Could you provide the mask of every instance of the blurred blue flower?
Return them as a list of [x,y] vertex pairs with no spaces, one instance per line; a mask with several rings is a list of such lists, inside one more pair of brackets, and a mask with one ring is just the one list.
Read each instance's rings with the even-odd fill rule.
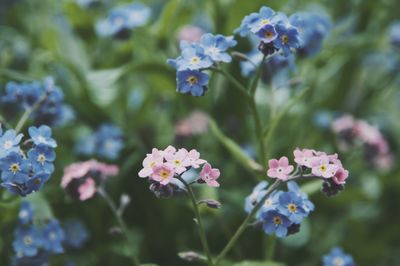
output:
[[241,73],[242,75],[247,77],[248,76],[255,72],[256,69],[260,64],[262,60],[263,56],[258,50],[254,50],[247,54],[246,55],[249,60],[241,61],[240,63]]
[[302,220],[303,218],[307,216],[307,212],[305,212],[302,206],[303,206],[303,202],[302,198],[297,195],[296,193],[292,192],[282,192],[279,197],[279,205],[278,209],[280,213],[286,216],[292,223],[299,224]]
[[51,128],[45,125],[43,125],[38,128],[34,127],[33,126],[28,129],[29,134],[33,141],[35,145],[43,144],[53,148],[57,147],[57,145],[56,141],[52,138],[51,137],[52,133]]
[[204,53],[210,57],[213,61],[217,62],[221,61],[227,63],[231,62],[232,59],[231,56],[225,51],[229,48],[234,47],[237,43],[233,38],[233,36],[214,35],[209,33],[208,33],[206,34],[205,34],[201,37],[200,44],[203,48],[204,49]]
[[73,220],[69,220],[65,222],[64,226],[65,236],[65,244],[71,247],[78,249],[82,247],[88,239],[89,235],[86,227],[81,221],[74,219]]
[[4,135],[1,136],[2,132],[1,125],[0,128],[0,158],[3,158],[12,152],[19,152],[20,148],[19,149],[19,144],[23,136],[23,134],[19,133],[21,134],[16,135],[16,132],[12,129],[7,130],[4,134]]
[[38,253],[38,249],[42,246],[43,242],[43,238],[41,233],[39,229],[33,226],[26,227],[19,227],[15,230],[14,235],[13,247],[15,252],[21,256],[27,256],[31,257],[36,255]]
[[322,129],[329,129],[334,119],[335,114],[329,111],[322,110],[320,111],[316,111],[313,116],[313,123],[318,127]]
[[0,160],[1,177],[2,181],[7,182],[11,182],[21,184],[27,182],[29,177],[28,176],[30,168],[29,165],[29,161],[22,157],[20,153],[12,152],[5,157]]
[[194,70],[183,70],[185,71],[181,71],[177,72],[177,91],[181,93],[189,93],[194,96],[203,96],[207,88],[206,85],[207,85],[209,80],[209,76],[206,74],[202,72]]
[[238,34],[243,37],[247,35],[251,32],[250,29],[249,25],[253,25],[255,21],[257,21],[259,18],[259,14],[255,12],[254,12],[250,14],[246,16],[245,16],[241,23],[240,27],[234,30],[234,34]]
[[261,216],[263,224],[263,229],[268,235],[275,234],[279,237],[281,238],[286,236],[288,231],[288,227],[292,224],[288,218],[277,211],[273,210],[262,212]]
[[64,231],[57,220],[54,219],[49,221],[47,225],[43,228],[43,248],[48,251],[54,253],[63,253],[64,249],[63,248],[62,243],[65,239],[65,235]]
[[301,45],[299,49],[299,53],[308,56],[312,56],[318,53],[320,50],[324,39],[329,32],[332,27],[329,17],[322,11],[318,10],[313,12],[298,12],[292,15],[289,19],[291,25],[295,26],[298,30],[300,34],[301,40]]
[[101,0],[76,0],[76,2],[79,6],[83,8],[87,8],[97,5],[101,3]]
[[168,62],[172,65],[176,64],[175,65],[178,71],[189,70],[197,70],[205,68],[210,67],[213,63],[211,59],[208,55],[205,54],[204,50],[201,46],[197,45],[196,46],[192,46],[184,48],[181,54],[175,61],[171,60]]
[[246,213],[250,213],[254,207],[261,199],[261,198],[265,196],[267,185],[268,187],[268,182],[266,181],[262,181],[256,185],[253,189],[252,193],[247,197],[245,199],[245,206],[244,208]]
[[390,25],[389,32],[389,36],[391,44],[395,47],[399,47],[400,49],[400,21],[395,21]]
[[11,265],[14,266],[47,266],[48,264],[49,259],[49,255],[47,252],[43,251],[39,251],[36,255],[32,256],[22,256],[22,257],[17,255],[12,257],[11,261]]
[[100,36],[105,37],[112,36],[116,38],[125,39],[130,36],[131,30],[135,28],[143,25],[147,23],[151,15],[151,11],[150,8],[140,3],[133,3],[133,4],[121,6],[116,8],[111,11],[106,19],[99,21],[96,25],[96,31]]
[[322,260],[323,262],[323,266],[355,266],[355,264],[353,258],[348,254],[344,253],[344,252],[341,248],[337,247],[336,247],[331,250],[329,254],[325,255]]
[[54,172],[54,168],[53,161],[55,160],[56,156],[54,150],[50,147],[46,145],[42,144],[39,144],[28,151],[28,157],[31,162],[32,166],[34,172],[42,172],[42,171],[50,174]]
[[30,203],[26,201],[22,201],[18,215],[19,222],[22,224],[28,224],[32,222],[33,214],[33,209]]

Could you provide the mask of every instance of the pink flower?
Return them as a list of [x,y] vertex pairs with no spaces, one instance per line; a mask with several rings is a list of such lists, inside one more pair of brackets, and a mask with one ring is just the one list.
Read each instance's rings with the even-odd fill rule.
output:
[[138,174],[139,176],[143,178],[151,176],[153,173],[153,168],[163,163],[163,153],[157,149],[155,148],[154,147],[151,154],[147,154],[146,158],[143,161],[143,167]]
[[174,154],[176,152],[176,148],[170,145],[168,147],[161,152],[164,158],[165,158],[165,156]]
[[96,185],[94,180],[90,177],[89,177],[84,181],[85,182],[78,187],[79,199],[82,201],[84,201],[90,198],[95,194],[96,190]]
[[269,167],[267,174],[269,177],[276,178],[283,180],[287,180],[289,175],[294,169],[293,165],[289,165],[289,162],[287,157],[283,156],[279,160],[275,159],[271,159],[268,163]]
[[332,179],[336,184],[341,185],[345,184],[346,182],[346,180],[349,174],[349,172],[343,168],[339,168],[336,172]]
[[101,182],[110,176],[114,176],[118,174],[119,170],[118,166],[102,163],[95,160],[88,160],[90,161],[78,162],[70,165],[64,168],[64,174],[61,183],[61,187],[65,189],[69,193],[73,196],[76,196],[82,201],[92,198],[96,191],[96,183],[94,178],[96,177],[97,181]]
[[188,152],[186,149],[182,148],[175,153],[166,153],[165,156],[166,161],[172,165],[173,165],[174,169],[174,171],[178,174],[180,174],[186,171],[187,169],[185,168],[191,164],[187,161]]
[[337,164],[334,164],[330,163],[330,157],[326,155],[323,155],[319,157],[315,157],[312,161],[312,173],[313,175],[325,178],[330,178],[334,176],[339,167]]
[[313,167],[312,166],[312,161],[315,156],[314,155],[314,151],[310,149],[303,149],[301,150],[297,148],[297,149],[294,150],[294,160],[298,165],[305,166],[309,168]]
[[192,135],[199,135],[205,133],[208,129],[209,122],[209,118],[207,114],[201,111],[193,111],[191,114],[177,123],[175,129],[177,135],[180,136],[186,137]]
[[190,42],[200,42],[201,37],[204,33],[204,31],[200,28],[195,26],[189,25],[184,25],[179,31],[177,35],[179,41],[183,41],[182,40]]
[[188,165],[194,168],[199,168],[201,164],[207,163],[206,162],[206,161],[202,159],[200,159],[200,154],[197,150],[193,149],[191,150],[190,150],[187,156],[187,161]]
[[350,115],[345,115],[341,117],[336,119],[332,124],[332,130],[336,133],[340,133],[344,131],[351,130],[353,129],[355,121],[353,117]]
[[219,178],[220,174],[220,170],[215,168],[212,168],[210,164],[209,163],[205,163],[200,173],[200,178],[210,186],[213,187],[219,187],[220,185],[216,180]]
[[163,164],[156,166],[153,168],[153,172],[151,176],[151,179],[158,182],[163,185],[167,185],[171,180],[175,174],[174,170],[173,165],[172,165],[168,163],[163,163]]

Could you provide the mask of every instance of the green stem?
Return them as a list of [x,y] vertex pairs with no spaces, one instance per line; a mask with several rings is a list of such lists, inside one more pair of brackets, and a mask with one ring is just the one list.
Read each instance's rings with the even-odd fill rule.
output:
[[244,220],[235,233],[227,244],[217,257],[215,261],[215,266],[217,266],[220,261],[222,260],[235,244],[238,239],[242,234],[253,217],[258,211],[261,208],[265,201],[273,191],[279,187],[282,182],[282,181],[277,179],[267,190],[265,195],[263,197],[254,207]]
[[[129,245],[131,243],[130,239],[128,235],[128,230],[126,225],[122,217],[122,215],[118,210],[118,209],[113,201],[103,186],[100,186],[97,190],[98,194],[102,196],[110,208],[116,219]],[[135,266],[139,266],[140,264],[139,260],[136,255],[132,252],[131,254],[130,252],[132,263]]]
[[267,259],[268,261],[272,261],[274,256],[274,254],[276,243],[276,239],[275,235],[272,235],[268,237],[268,244],[269,244],[267,248]]
[[264,67],[264,63],[266,58],[266,56],[264,55],[261,62],[258,67],[255,77],[253,80],[253,81],[250,86],[250,93],[254,99],[254,97],[258,84],[259,80],[261,76],[263,67]]
[[250,105],[253,115],[253,117],[255,125],[256,133],[259,144],[259,152],[260,162],[263,168],[263,170],[266,164],[266,159],[265,144],[263,136],[261,121],[256,105],[254,97],[250,103]]
[[198,226],[199,236],[205,253],[207,258],[208,264],[208,265],[212,266],[214,265],[212,259],[208,245],[206,235],[203,226],[201,218],[199,212],[197,201],[194,193],[192,188],[182,177],[178,176],[177,179],[181,181],[187,189],[187,192],[191,200],[196,218],[196,223]]
[[48,93],[46,92],[45,94],[41,96],[38,101],[24,112],[17,124],[15,128],[15,131],[17,135],[21,130],[33,112],[35,112],[47,98],[48,97]]

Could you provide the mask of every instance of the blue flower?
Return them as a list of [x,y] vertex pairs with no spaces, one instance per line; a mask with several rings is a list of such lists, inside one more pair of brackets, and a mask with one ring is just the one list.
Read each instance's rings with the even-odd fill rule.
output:
[[307,214],[304,210],[302,206],[303,206],[303,202],[302,198],[301,198],[293,192],[282,192],[280,196],[279,197],[279,205],[278,209],[280,213],[286,216],[292,223],[296,223],[297,224],[301,222],[303,218],[307,216]]
[[26,224],[24,225],[31,223],[33,216],[33,211],[32,207],[30,203],[26,201],[22,201],[21,204],[20,209],[18,214],[18,218],[21,224]]
[[181,93],[189,93],[194,96],[203,96],[206,90],[206,84],[207,86],[209,80],[209,76],[206,74],[202,72],[194,70],[183,70],[185,71],[181,71],[177,72],[177,91]]
[[130,28],[134,28],[146,24],[150,18],[151,14],[151,9],[148,7],[140,3],[134,3],[127,6],[126,7],[128,17],[127,26]]
[[197,70],[209,67],[213,65],[213,62],[209,56],[208,56],[204,53],[204,49],[200,46],[196,45],[198,46],[192,47],[194,46],[187,47],[183,50],[181,56],[176,59],[176,66],[178,71],[189,70]]
[[27,181],[29,177],[28,176],[30,168],[28,160],[22,158],[21,154],[15,152],[11,152],[5,157],[0,160],[1,177],[2,181],[7,182],[11,182],[21,184]]
[[314,211],[315,207],[313,203],[309,200],[308,196],[305,192],[301,191],[299,186],[298,185],[295,181],[290,181],[286,183],[289,191],[294,193],[299,197],[302,199],[302,208],[305,212],[307,215],[312,211]]
[[[10,129],[5,132],[3,136],[0,137],[0,158],[3,158],[12,152],[19,152],[19,146],[18,146],[24,134],[20,134],[16,135],[16,132],[12,129]],[[0,126],[0,136],[2,132],[1,127]]]
[[332,249],[328,255],[323,256],[323,266],[355,266],[355,264],[353,258],[348,254],[344,253],[344,252],[341,248],[337,247],[336,247]]
[[65,234],[65,244],[69,246],[78,249],[82,247],[84,243],[88,240],[89,237],[87,229],[81,221],[77,220],[72,220],[66,221],[64,226]]
[[262,212],[261,216],[263,224],[263,229],[266,233],[270,235],[275,233],[277,237],[283,237],[287,236],[288,228],[291,224],[290,220],[288,218],[277,211],[273,210]]
[[299,53],[308,56],[312,56],[319,52],[321,48],[323,40],[329,32],[332,26],[330,21],[327,15],[326,16],[323,11],[321,11],[311,13],[307,12],[299,12],[292,15],[289,19],[291,25],[297,28],[301,37],[301,45],[299,48]]
[[269,24],[267,25],[266,25],[262,28],[261,28],[257,34],[258,36],[263,42],[268,43],[276,39],[277,37],[278,36],[274,26],[270,24]]
[[220,61],[228,63],[232,60],[231,56],[227,53],[225,51],[229,48],[234,47],[237,43],[233,38],[233,36],[213,35],[209,33],[202,35],[200,42],[201,45],[204,49],[204,53],[210,57],[213,61],[218,62]]
[[97,153],[101,156],[105,158],[112,159],[117,159],[124,145],[122,132],[120,128],[116,126],[109,124],[102,124],[96,133],[97,143]]
[[390,25],[389,32],[389,36],[391,44],[395,47],[400,47],[400,21],[395,21]]
[[56,142],[51,136],[52,135],[51,128],[45,125],[43,125],[38,128],[34,127],[30,127],[28,131],[30,136],[32,139],[35,145],[43,144],[53,148],[57,147],[57,143]]
[[83,137],[80,139],[75,147],[76,152],[79,154],[87,155],[89,156],[95,154],[96,148],[97,147],[96,144],[97,139],[95,134],[91,135],[90,135]]
[[4,182],[0,184],[0,186],[1,186],[7,189],[10,193],[18,195],[23,196],[23,197],[33,192],[38,191],[49,178],[50,176],[49,174],[42,172],[41,172],[29,178],[26,182],[22,183],[16,183],[12,181],[8,182]]
[[19,84],[15,82],[12,81],[7,83],[5,88],[6,92],[6,95],[2,97],[2,101],[5,102],[13,103],[18,102],[22,102],[24,98],[24,94],[23,87]]
[[279,199],[280,195],[284,192],[280,191],[275,191],[266,199],[262,206],[260,210],[260,214],[271,210],[278,210],[279,204],[280,204]]
[[52,173],[54,172],[54,168],[53,161],[55,160],[56,156],[54,150],[50,147],[46,145],[42,144],[39,144],[28,151],[28,157],[30,160],[32,164],[33,170],[35,172],[40,172],[42,171],[48,173]]
[[21,257],[17,255],[11,258],[11,265],[14,266],[28,266],[26,265],[33,266],[42,266],[49,265],[48,263],[49,259],[49,255],[48,253],[43,251],[39,251],[35,256],[23,256]]
[[249,25],[251,24],[253,25],[259,18],[259,14],[254,12],[244,17],[239,28],[235,29],[233,33],[238,34],[243,37],[247,35],[251,32],[250,29]]
[[269,25],[274,24],[280,20],[275,18],[276,13],[273,9],[263,6],[265,7],[261,7],[260,11],[259,11],[257,19],[255,19],[247,25],[252,33],[257,33],[263,28],[267,25]]
[[43,248],[48,251],[54,253],[63,253],[64,251],[62,244],[62,243],[65,239],[65,235],[64,231],[57,220],[53,219],[54,220],[50,220],[48,224],[43,228]]
[[36,227],[32,226],[24,227],[19,227],[15,230],[14,235],[13,247],[15,252],[23,256],[27,256],[31,257],[36,255],[38,253],[38,249],[42,246],[43,242],[42,234]]
[[265,196],[267,185],[268,187],[268,182],[266,181],[262,181],[254,187],[252,192],[249,196],[245,198],[245,206],[244,208],[247,213],[250,213],[254,207],[261,199],[261,198]]
[[277,31],[278,35],[278,37],[273,41],[274,45],[277,49],[282,49],[285,56],[289,55],[291,53],[291,49],[299,48],[300,44],[300,38],[298,30],[294,27],[288,26],[283,24],[279,24],[275,26],[275,30]]

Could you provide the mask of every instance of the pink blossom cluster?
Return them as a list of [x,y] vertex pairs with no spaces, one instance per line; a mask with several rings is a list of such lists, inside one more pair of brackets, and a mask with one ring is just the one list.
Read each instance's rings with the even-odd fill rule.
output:
[[[341,185],[345,184],[347,178],[349,173],[343,166],[336,153],[329,155],[324,152],[318,151],[311,149],[300,149],[298,148],[294,150],[294,160],[301,169],[302,171],[310,168],[312,176],[319,177],[326,179],[332,179],[336,184]],[[281,180],[285,181],[292,178],[290,174],[294,171],[294,166],[289,164],[289,159],[284,156],[279,159],[272,159],[268,161],[269,167],[267,174],[269,177],[281,179]]]
[[71,194],[75,195],[82,201],[92,198],[96,191],[96,179],[98,178],[100,182],[103,181],[110,176],[114,176],[118,175],[119,171],[118,166],[114,165],[106,164],[92,159],[88,161],[74,163],[64,168],[64,174],[61,183],[61,187],[65,189],[71,193]]
[[201,111],[194,111],[191,113],[186,117],[179,121],[178,122],[175,127],[176,135],[178,136],[187,137],[193,135],[198,135],[206,133],[208,129],[209,123],[209,116],[205,113]]
[[393,162],[393,158],[387,141],[378,128],[370,124],[363,120],[354,119],[354,117],[350,115],[345,115],[332,122],[332,130],[340,137],[339,147],[343,150],[349,150],[354,144],[359,143],[364,146],[364,157],[375,167],[385,170],[391,169]]
[[197,150],[193,149],[189,151],[184,148],[178,149],[172,146],[168,146],[165,150],[159,150],[155,148],[152,149],[152,153],[149,153],[143,161],[143,167],[138,174],[141,178],[148,178],[152,181],[157,182],[162,185],[166,185],[173,182],[173,178],[177,175],[181,175],[185,172],[192,168],[196,169],[203,165],[201,172],[200,170],[199,178],[208,185],[213,187],[217,187],[220,185],[217,181],[220,175],[219,169],[213,168],[211,166],[207,161],[200,158],[200,154]]

